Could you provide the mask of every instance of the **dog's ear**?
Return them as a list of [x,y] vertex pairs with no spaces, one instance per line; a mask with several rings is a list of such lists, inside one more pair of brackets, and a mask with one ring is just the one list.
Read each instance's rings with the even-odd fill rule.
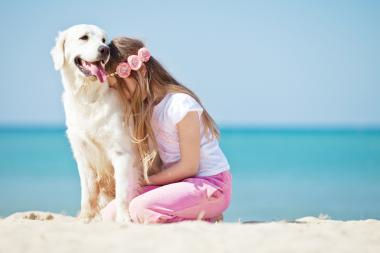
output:
[[65,32],[59,32],[59,33],[56,39],[56,44],[54,48],[52,49],[50,53],[52,57],[54,64],[54,66],[56,70],[60,70],[63,67],[64,63],[64,51],[65,37]]

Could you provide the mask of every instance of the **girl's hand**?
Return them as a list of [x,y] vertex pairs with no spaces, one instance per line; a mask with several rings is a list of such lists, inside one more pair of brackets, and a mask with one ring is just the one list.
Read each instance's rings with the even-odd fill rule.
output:
[[147,186],[150,184],[145,180],[146,179],[142,176],[139,181],[139,185],[142,187]]

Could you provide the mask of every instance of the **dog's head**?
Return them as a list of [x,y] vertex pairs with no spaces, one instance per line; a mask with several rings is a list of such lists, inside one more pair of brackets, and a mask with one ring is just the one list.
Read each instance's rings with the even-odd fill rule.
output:
[[68,69],[74,73],[78,78],[96,77],[100,82],[104,82],[106,78],[105,65],[109,59],[109,48],[106,43],[106,33],[98,27],[94,25],[86,25],[82,24],[73,26],[62,32],[60,32],[57,38],[55,47],[51,50],[51,54],[54,64],[56,70]]

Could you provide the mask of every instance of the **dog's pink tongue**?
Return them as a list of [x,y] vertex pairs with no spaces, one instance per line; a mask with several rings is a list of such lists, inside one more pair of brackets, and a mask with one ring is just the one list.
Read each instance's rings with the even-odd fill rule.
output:
[[92,75],[95,75],[100,82],[103,83],[105,81],[106,77],[106,72],[104,68],[100,63],[94,64],[95,63],[90,63],[90,65],[89,69]]

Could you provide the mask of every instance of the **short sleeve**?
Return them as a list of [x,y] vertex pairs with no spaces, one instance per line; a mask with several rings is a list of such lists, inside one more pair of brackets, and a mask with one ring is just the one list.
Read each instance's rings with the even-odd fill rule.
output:
[[185,117],[188,112],[193,111],[197,111],[199,116],[200,117],[203,111],[202,107],[194,98],[187,94],[183,93],[174,93],[170,98],[167,104],[166,110],[167,118],[171,123],[175,125],[179,122]]

